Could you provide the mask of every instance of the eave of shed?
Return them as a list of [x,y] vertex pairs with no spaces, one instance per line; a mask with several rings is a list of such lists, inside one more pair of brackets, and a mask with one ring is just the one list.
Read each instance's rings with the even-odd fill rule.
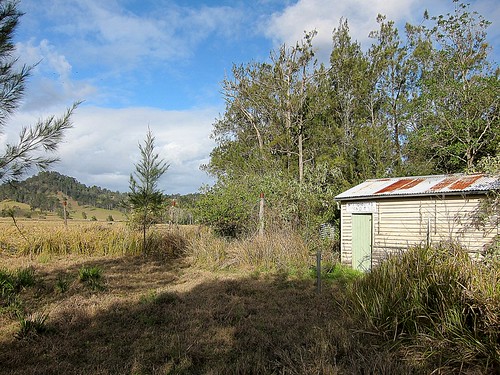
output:
[[451,175],[439,175],[407,177],[393,178],[371,179],[364,182],[336,196],[335,199],[339,201],[346,200],[354,200],[411,196],[434,196],[451,195],[474,194],[484,194],[490,191],[500,189],[500,181],[498,178],[484,174],[474,174],[470,175],[458,174]]

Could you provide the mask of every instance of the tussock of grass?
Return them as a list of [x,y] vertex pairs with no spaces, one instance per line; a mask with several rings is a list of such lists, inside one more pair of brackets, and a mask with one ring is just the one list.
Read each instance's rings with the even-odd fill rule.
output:
[[464,250],[452,244],[447,244],[436,248],[416,247],[403,254],[390,258],[363,278],[354,283],[351,291],[353,308],[362,321],[366,322],[368,328],[377,332],[388,342],[404,345],[414,359],[440,366],[443,371],[447,368],[478,368],[486,372],[500,365],[500,344],[497,340],[500,336],[500,264],[495,267],[485,267],[482,263],[472,261]]
[[33,267],[27,267],[23,268],[20,268],[14,271],[6,269],[0,269],[0,307],[10,304],[15,298],[18,293],[24,288],[33,286],[35,283],[35,271]]
[[104,288],[102,281],[102,269],[97,266],[84,266],[79,269],[78,277],[79,281],[83,283],[93,290],[103,290]]
[[[256,270],[265,272],[270,271],[284,272],[293,274],[306,275],[309,269],[315,262],[315,253],[311,252],[311,246],[299,234],[287,231],[270,234],[261,237],[257,236],[238,240],[230,240],[216,236],[206,230],[191,240],[188,250],[189,254],[193,256],[196,263],[205,268],[213,270],[230,269],[245,269]],[[331,260],[333,255],[325,251],[324,256],[325,261]]]
[[19,324],[19,329],[14,336],[18,339],[25,339],[42,334],[48,331],[48,328],[46,322],[49,314],[36,312],[31,314],[18,314]]

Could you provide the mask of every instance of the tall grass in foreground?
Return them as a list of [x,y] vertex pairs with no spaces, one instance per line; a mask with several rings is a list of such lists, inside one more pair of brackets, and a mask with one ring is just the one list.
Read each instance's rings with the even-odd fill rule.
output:
[[392,257],[353,284],[351,291],[352,308],[357,316],[367,323],[367,329],[378,332],[388,342],[407,351],[410,357],[442,369],[461,368],[477,369],[482,372],[487,372],[500,367],[500,263],[490,266],[471,260],[466,252],[457,246],[450,244],[434,248],[428,247],[416,247],[403,254]]
[[63,227],[59,226],[32,226],[20,229],[25,233],[25,238],[20,236],[16,228],[8,227],[0,234],[0,250],[21,255],[80,255],[91,256],[122,255],[138,255],[146,253],[161,255],[178,255],[183,252],[186,246],[185,236],[175,231],[159,230],[152,229],[148,232],[146,249],[143,249],[142,233],[120,225],[83,224],[83,225]]

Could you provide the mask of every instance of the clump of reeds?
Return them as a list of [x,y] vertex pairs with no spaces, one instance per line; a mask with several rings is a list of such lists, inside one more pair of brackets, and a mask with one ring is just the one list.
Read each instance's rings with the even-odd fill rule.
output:
[[0,307],[4,304],[9,304],[16,295],[24,288],[33,286],[35,283],[35,271],[31,266],[26,268],[21,268],[14,271],[9,270],[5,269],[0,269]]
[[480,262],[474,262],[462,248],[450,243],[435,247],[415,247],[402,254],[389,258],[364,277],[354,283],[351,290],[352,307],[356,315],[367,324],[368,329],[378,332],[386,341],[395,344],[402,344],[416,359],[441,369],[470,367],[479,369],[486,372],[500,365],[500,281],[500,267],[486,267]]
[[232,258],[231,260],[228,253],[230,242],[228,239],[214,235],[210,230],[206,229],[207,230],[200,231],[195,235],[192,238],[188,246],[188,254],[193,257],[194,263],[202,267],[213,270],[217,270],[229,267],[233,264]]

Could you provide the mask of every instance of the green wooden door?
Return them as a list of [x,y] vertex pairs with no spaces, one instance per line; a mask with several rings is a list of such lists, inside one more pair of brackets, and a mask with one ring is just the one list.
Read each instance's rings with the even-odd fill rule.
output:
[[352,214],[352,268],[362,271],[367,271],[371,269],[372,257],[372,214]]

